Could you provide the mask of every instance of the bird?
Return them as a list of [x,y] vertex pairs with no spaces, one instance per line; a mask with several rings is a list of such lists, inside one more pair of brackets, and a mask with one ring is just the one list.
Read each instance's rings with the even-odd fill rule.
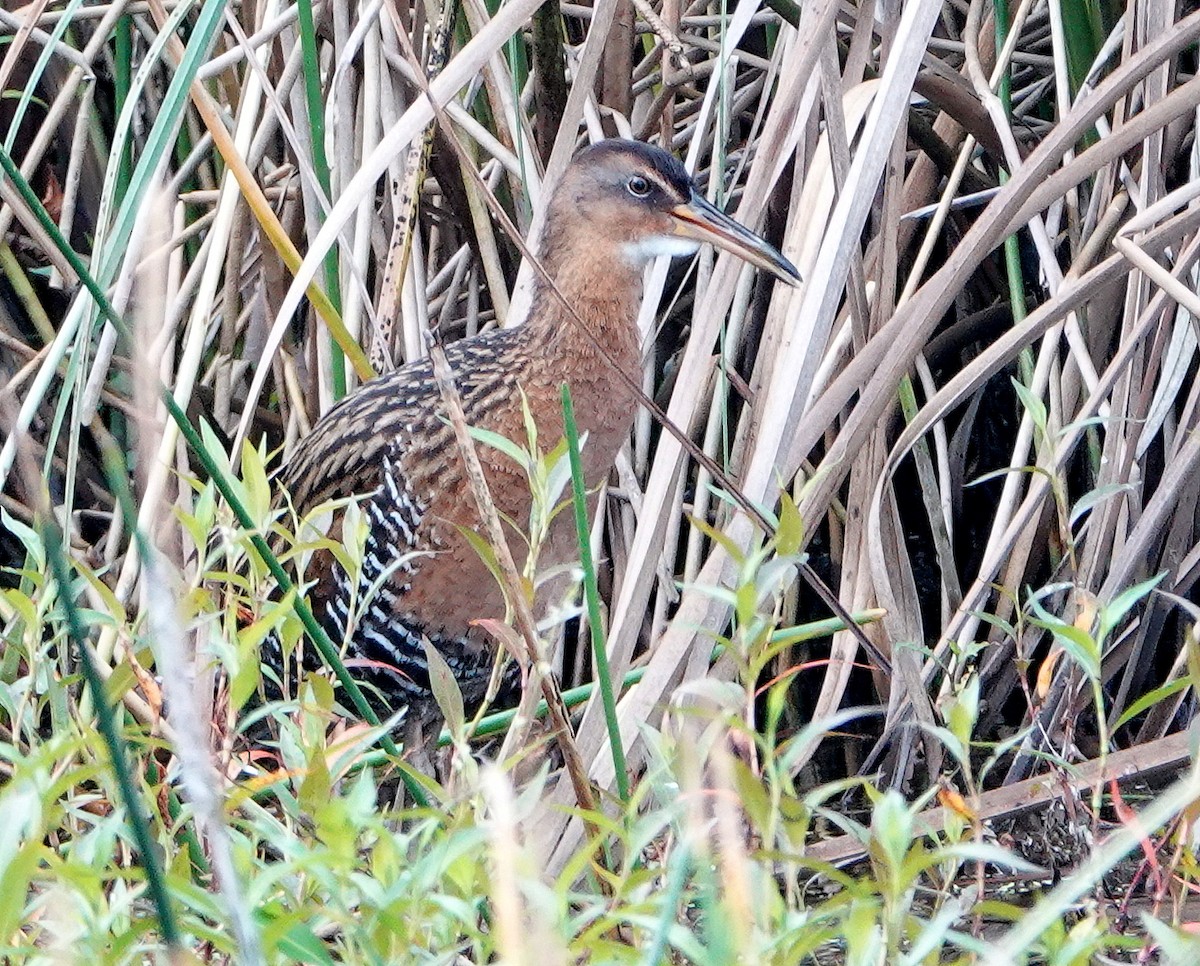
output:
[[[309,597],[313,610],[374,706],[381,712],[424,720],[437,717],[424,643],[427,639],[449,665],[468,708],[483,700],[494,666],[495,646],[476,622],[506,616],[503,591],[461,529],[479,530],[479,516],[430,361],[426,357],[366,382],[331,408],[298,444],[278,475],[279,493],[300,519],[332,501],[357,498],[367,526],[360,573],[351,578],[329,550],[317,550],[309,566]],[[800,273],[777,249],[708,202],[677,158],[657,147],[634,140],[607,139],[578,150],[547,202],[539,255],[546,277],[536,277],[526,321],[453,342],[444,348],[468,424],[521,443],[527,439],[524,405],[532,412],[540,440],[562,439],[561,386],[569,384],[581,433],[583,474],[589,494],[605,481],[633,425],[643,371],[638,321],[645,266],[655,257],[690,255],[707,242],[795,286]],[[495,507],[508,521],[528,521],[532,497],[523,470],[498,448],[476,447]],[[558,513],[538,557],[539,566],[554,567],[576,560],[577,546],[571,513]],[[267,662],[279,676],[283,660],[276,640]],[[515,539],[511,548],[520,569],[525,548]]]

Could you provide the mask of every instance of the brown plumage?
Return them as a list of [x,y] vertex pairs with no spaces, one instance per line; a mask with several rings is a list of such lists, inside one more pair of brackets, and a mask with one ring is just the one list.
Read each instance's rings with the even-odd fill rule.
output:
[[[495,651],[473,620],[504,617],[504,594],[458,528],[479,529],[477,512],[429,360],[421,360],[368,383],[330,410],[302,441],[281,474],[282,487],[301,516],[330,500],[360,496],[369,527],[362,574],[355,589],[328,552],[316,555],[311,573],[314,610],[336,644],[346,640],[351,665],[391,711],[416,708],[422,716],[432,708],[421,636],[431,641],[448,660],[469,705],[482,699]],[[549,202],[540,256],[549,276],[579,318],[572,319],[542,279],[536,283],[529,318],[521,327],[498,330],[451,344],[446,351],[468,422],[523,444],[526,438],[520,391],[527,397],[541,440],[551,445],[562,436],[560,385],[570,384],[580,429],[588,434],[582,457],[588,488],[602,484],[632,426],[637,401],[629,385],[641,382],[641,360],[637,320],[645,263],[656,254],[688,254],[702,241],[718,244],[794,284],[798,273],[776,250],[702,201],[680,163],[663,151],[637,142],[613,140],[579,152]],[[477,447],[497,510],[520,525],[529,521],[530,497],[523,471],[496,449]],[[558,514],[538,561],[543,568],[571,561],[575,544],[571,514]],[[524,562],[524,546],[511,541],[518,567]],[[279,663],[277,645],[266,654],[269,663]]]

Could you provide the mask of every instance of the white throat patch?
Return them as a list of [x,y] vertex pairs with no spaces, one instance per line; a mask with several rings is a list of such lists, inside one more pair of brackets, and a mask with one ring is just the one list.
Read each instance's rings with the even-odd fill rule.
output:
[[626,243],[623,247],[626,256],[636,264],[644,264],[655,257],[679,257],[693,254],[699,249],[699,243],[691,239],[669,235],[649,236],[637,242]]

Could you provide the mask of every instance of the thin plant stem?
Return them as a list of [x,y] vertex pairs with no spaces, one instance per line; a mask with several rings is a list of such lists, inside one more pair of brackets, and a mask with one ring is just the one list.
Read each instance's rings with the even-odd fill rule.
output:
[[[320,63],[311,0],[299,0],[297,6],[298,24],[304,63],[303,76],[312,150],[312,159],[318,184],[328,200],[332,198],[330,172],[325,146],[325,130],[322,94],[320,82]],[[346,394],[345,359],[337,340],[331,337],[329,345],[333,396],[336,401]],[[340,286],[337,261],[337,247],[333,246],[325,256],[324,269],[329,298],[335,310],[340,314],[341,310]]]
[[601,617],[600,602],[594,562],[591,550],[579,436],[569,386],[563,382],[561,390],[565,434],[567,441],[572,480],[572,494],[592,646],[597,681],[601,694],[619,795],[622,802],[628,801],[630,792],[626,763],[607,653],[605,635]]
[[41,534],[53,577],[59,588],[59,599],[69,636],[79,656],[80,667],[94,706],[98,729],[107,747],[113,772],[128,815],[128,823],[146,876],[147,887],[156,911],[163,940],[171,951],[183,951],[182,940],[149,827],[149,819],[143,807],[134,782],[124,741],[117,728],[116,717],[106,694],[103,679],[88,644],[87,633],[73,598],[64,535],[48,510],[42,513]]

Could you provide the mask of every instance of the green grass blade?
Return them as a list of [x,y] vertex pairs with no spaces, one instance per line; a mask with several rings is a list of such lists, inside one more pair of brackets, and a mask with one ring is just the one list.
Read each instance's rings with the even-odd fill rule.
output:
[[[1013,233],[1004,240],[1004,256],[1013,326],[1019,324],[1027,315],[1024,277],[1020,258],[1019,237]],[[1002,50],[1008,35],[1010,20],[1008,0],[994,0],[996,49]],[[1012,73],[1010,65],[1003,72],[997,92],[1007,117],[1012,117]],[[1029,383],[1033,375],[1032,353],[1027,349],[1020,354],[1019,364],[1023,383]],[[1006,184],[1009,173],[1002,167],[999,172],[1000,185]]]
[[630,791],[625,757],[616,710],[616,703],[610,674],[604,629],[601,620],[599,596],[594,563],[591,552],[585,490],[578,432],[569,387],[563,382],[561,390],[564,419],[564,431],[567,439],[572,481],[572,493],[589,624],[597,681],[601,694],[620,798],[623,802],[628,800]]
[[164,942],[172,951],[182,950],[181,936],[166,887],[163,869],[157,857],[156,844],[151,836],[148,817],[143,809],[134,781],[124,741],[117,728],[115,715],[106,695],[102,677],[88,645],[86,630],[73,598],[64,536],[49,512],[43,512],[41,532],[51,571],[59,590],[59,599],[70,639],[79,657],[79,665],[93,701],[98,726],[109,753],[111,766],[128,815],[128,821],[146,877],[148,891],[155,908]]
[[[320,77],[320,63],[311,0],[299,0],[297,5],[298,23],[302,50],[304,86],[312,149],[312,160],[318,184],[328,200],[332,198],[330,172],[325,146],[325,128]],[[330,338],[330,357],[333,395],[335,400],[343,398],[346,391],[345,357],[335,339]],[[325,257],[324,268],[329,299],[339,315],[341,311],[340,286],[337,259],[337,247],[333,246]],[[323,208],[318,206],[318,218],[323,218]]]

